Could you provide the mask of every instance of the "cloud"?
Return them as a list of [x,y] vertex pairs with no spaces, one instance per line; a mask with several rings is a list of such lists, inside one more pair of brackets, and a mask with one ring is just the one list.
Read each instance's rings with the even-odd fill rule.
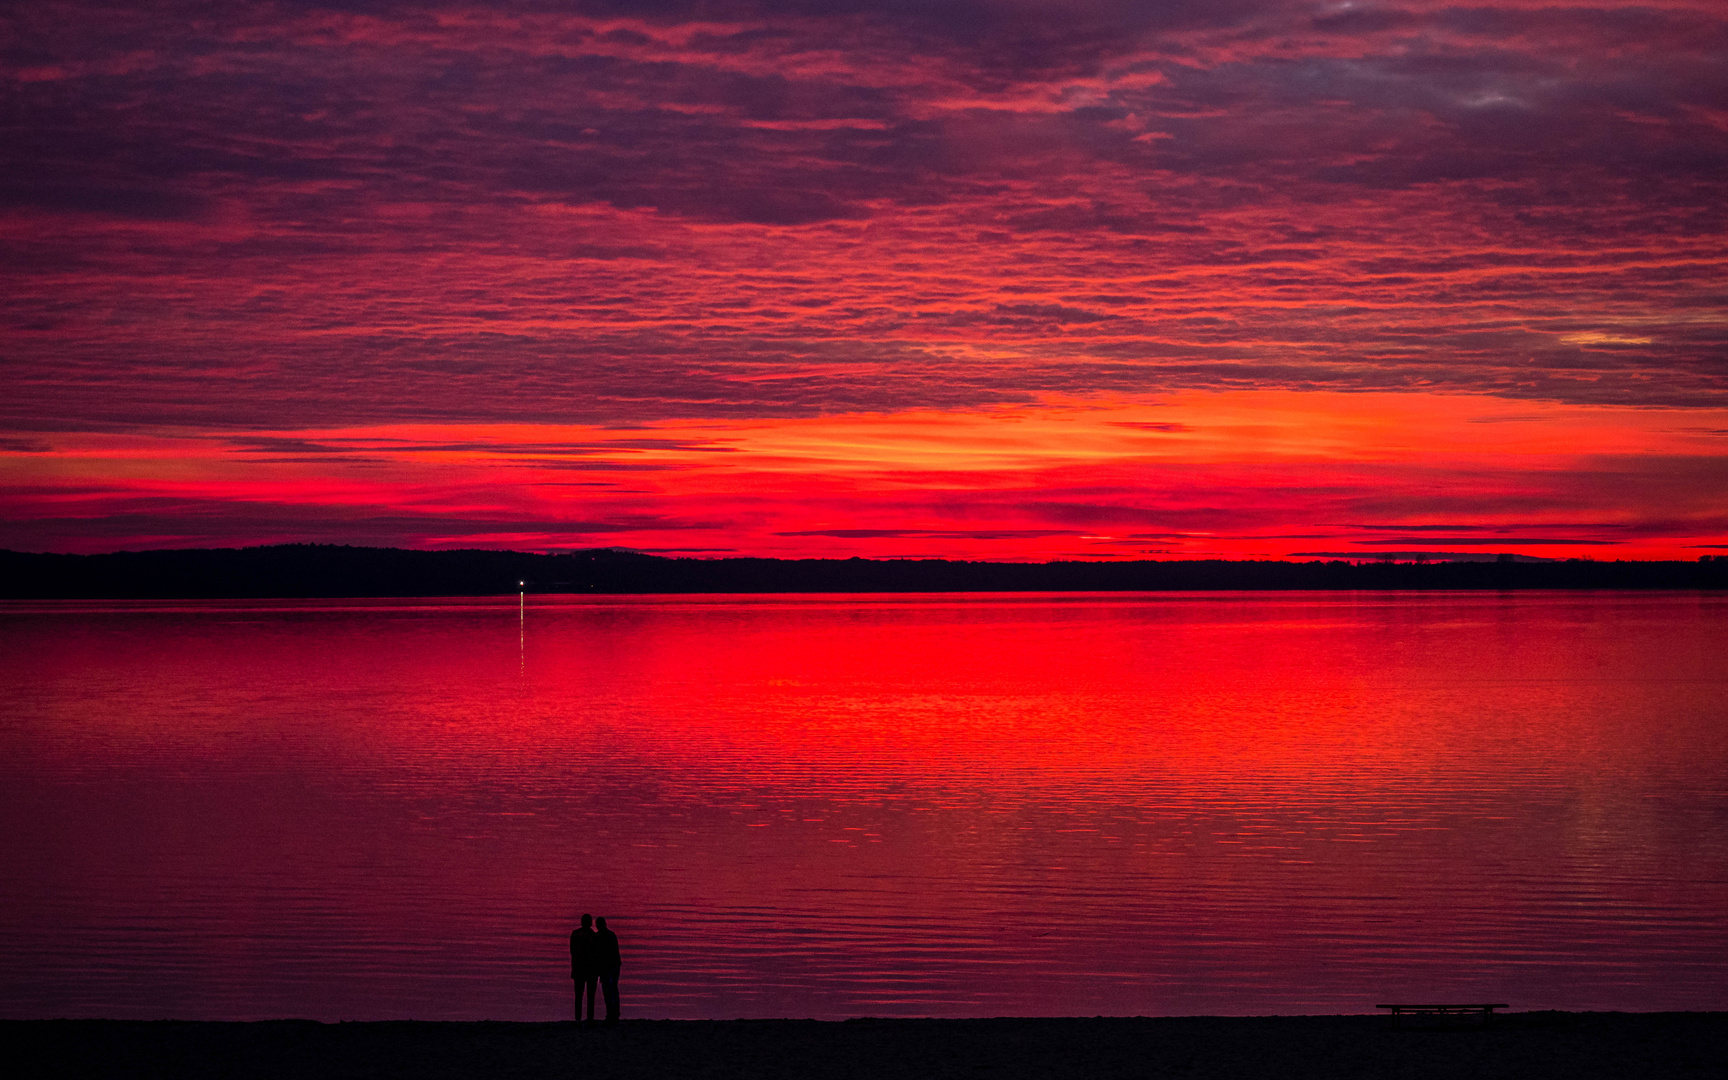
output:
[[[0,184],[0,427],[19,433],[183,430],[237,435],[392,424],[647,424],[998,408],[1081,398],[1106,401],[1199,390],[1438,393],[1658,409],[1728,408],[1728,133],[1720,122],[1728,14],[1701,1],[1445,4],[1399,0],[1349,8],[1268,0],[1036,3],[1031,0],[550,3],[254,3],[121,6],[52,1],[26,7],[0,56],[0,133],[10,157]],[[621,444],[477,452],[578,470],[652,471]],[[256,465],[358,462],[366,448],[256,444]]]
[[1619,542],[1614,540],[1603,540],[1575,537],[1540,536],[1536,537],[1522,536],[1466,537],[1451,536],[1447,537],[1426,537],[1421,541],[1406,537],[1364,539],[1360,542],[1370,545],[1405,546],[1424,541],[1434,544],[1456,546],[1595,546],[1609,546]]
[[934,529],[865,529],[830,529],[782,531],[774,535],[789,537],[829,537],[843,539],[959,538],[981,540],[1016,540],[1075,535],[1072,530],[998,530]]
[[1297,558],[1325,558],[1363,561],[1368,560],[1417,561],[1440,562],[1490,562],[1503,560],[1517,562],[1552,562],[1558,560],[1519,553],[1449,552],[1445,551],[1415,550],[1395,551],[1385,550],[1372,552],[1354,551],[1322,551],[1292,552],[1291,556]]

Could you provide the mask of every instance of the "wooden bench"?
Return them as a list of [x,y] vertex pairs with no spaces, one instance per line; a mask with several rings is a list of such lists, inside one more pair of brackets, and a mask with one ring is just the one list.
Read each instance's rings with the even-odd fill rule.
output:
[[1508,1008],[1505,1003],[1482,1003],[1478,1004],[1386,1004],[1376,1005],[1377,1009],[1389,1010],[1393,1027],[1400,1026],[1400,1017],[1407,1014],[1443,1016],[1457,1016],[1480,1015],[1485,1026],[1491,1022],[1495,1010]]

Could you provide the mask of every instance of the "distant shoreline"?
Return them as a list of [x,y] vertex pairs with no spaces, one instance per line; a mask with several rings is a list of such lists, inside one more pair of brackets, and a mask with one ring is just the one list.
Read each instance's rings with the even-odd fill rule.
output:
[[234,549],[181,549],[82,555],[0,552],[0,599],[162,599],[428,597],[544,593],[611,594],[1174,591],[1301,590],[1728,589],[1728,557],[1706,556],[1695,562],[1512,561],[1167,561],[1008,563],[931,560],[669,558],[613,549],[547,554],[490,550],[421,550],[323,545],[282,545]]
[[1415,1080],[1466,1080],[1502,1076],[1610,1080],[1715,1078],[1728,1054],[1728,1013],[1539,1013],[1505,1014],[1487,1029],[1471,1025],[1394,1029],[1384,1016],[979,1019],[965,1020],[880,1019],[831,1022],[788,1020],[681,1021],[628,1019],[615,1026],[582,1027],[572,1023],[271,1021],[252,1023],[85,1020],[0,1021],[0,1044],[20,1076],[129,1077],[133,1076],[306,1078],[411,1077],[422,1080],[502,1075],[514,1077],[645,1077],[858,1078],[862,1080],[925,1080],[1078,1077],[1099,1080],[1181,1077],[1196,1080],[1336,1080],[1340,1077],[1393,1076]]

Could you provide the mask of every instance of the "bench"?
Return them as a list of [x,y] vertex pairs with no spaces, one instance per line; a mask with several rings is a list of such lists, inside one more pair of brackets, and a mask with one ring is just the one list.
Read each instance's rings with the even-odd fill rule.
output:
[[1485,1026],[1491,1022],[1495,1010],[1508,1008],[1505,1003],[1483,1003],[1479,1004],[1386,1004],[1376,1005],[1377,1009],[1389,1010],[1393,1027],[1400,1026],[1400,1017],[1406,1014],[1443,1016],[1459,1016],[1480,1015]]

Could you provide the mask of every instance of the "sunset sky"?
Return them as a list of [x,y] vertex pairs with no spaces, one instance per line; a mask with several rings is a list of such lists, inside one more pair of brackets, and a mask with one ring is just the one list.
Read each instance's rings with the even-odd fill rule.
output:
[[0,548],[80,552],[306,541],[422,547],[629,548],[665,554],[986,558],[1374,557],[1415,552],[1691,559],[1728,550],[1728,6],[1723,0],[1286,2],[1282,0],[644,0],[590,3],[201,2],[111,6],[46,1],[10,7],[0,31]]

